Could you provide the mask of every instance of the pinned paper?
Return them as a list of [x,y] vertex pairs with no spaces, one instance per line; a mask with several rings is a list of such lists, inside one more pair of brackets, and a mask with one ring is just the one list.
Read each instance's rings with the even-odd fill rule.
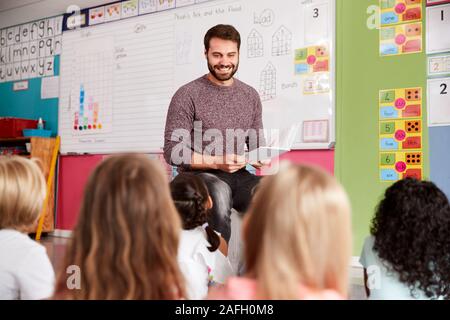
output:
[[121,7],[120,3],[117,3],[113,4],[105,6],[105,16],[104,21],[106,22],[118,20],[121,18]]
[[159,0],[157,3],[157,10],[160,11],[171,9],[175,8],[176,4],[175,5],[175,0]]
[[46,77],[42,78],[41,85],[41,99],[59,98],[59,76],[55,76],[53,77]]
[[295,62],[294,60],[295,68],[295,74],[298,75],[310,74],[320,72],[328,72],[330,67],[329,64],[329,51],[328,46],[324,45],[320,46],[313,46],[299,49],[295,50]]
[[380,120],[393,119],[399,119],[422,118],[422,89],[418,87],[416,88],[405,88],[384,90],[380,91],[379,96]]
[[312,121],[303,121],[303,142],[309,142],[307,143],[318,142],[325,142],[329,141],[329,120],[314,120]]
[[405,24],[387,27],[381,27],[380,32],[380,56],[387,56],[417,53],[422,52],[422,33],[423,29],[422,22],[417,22],[419,23]]
[[157,1],[153,0],[140,0],[139,3],[139,14],[145,14],[155,12],[157,11]]
[[121,16],[122,18],[126,18],[136,16],[138,15],[138,9],[139,7],[138,0],[127,0],[129,1],[124,1],[120,4],[122,4],[122,9]]
[[450,54],[445,54],[447,55],[436,56],[432,56],[428,58],[428,76],[433,77],[431,76],[435,76],[450,75]]
[[408,177],[412,177],[418,179],[422,179],[423,165],[423,153],[420,151],[416,152],[404,152],[380,153],[379,166],[380,164],[380,181],[396,181]]
[[423,160],[422,145],[423,123],[422,121],[423,91],[421,87],[414,87],[410,88],[398,88],[394,89],[380,90],[379,95],[379,147],[380,151],[379,156],[379,163],[380,181],[385,182],[392,182],[409,177],[413,177],[420,180],[423,175]]
[[381,26],[397,24],[407,22],[411,22],[418,21],[422,20],[422,0],[380,0],[381,16]]
[[317,94],[328,93],[330,90],[330,78],[329,73],[320,73],[311,75],[308,76],[303,78],[303,94],[306,95],[312,95]]
[[413,120],[404,120],[384,121],[380,121],[379,131],[380,135],[380,151],[397,150],[417,150],[422,148],[422,120],[418,119]]
[[102,7],[94,8],[89,10],[89,25],[94,25],[102,23],[105,21],[105,8],[103,5]]

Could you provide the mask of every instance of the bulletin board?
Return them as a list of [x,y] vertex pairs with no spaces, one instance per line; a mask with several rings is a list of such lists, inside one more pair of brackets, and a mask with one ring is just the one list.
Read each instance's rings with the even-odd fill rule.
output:
[[[208,1],[158,2],[180,4],[184,6],[171,8],[161,12],[139,15],[141,0],[134,16],[127,11],[131,18],[108,22],[98,22],[85,28],[64,32],[61,62],[61,88],[59,104],[59,124],[63,153],[110,153],[127,151],[150,152],[161,152],[163,145],[163,134],[167,110],[172,96],[179,87],[207,73],[203,44],[203,36],[209,28],[219,23],[232,24],[239,30],[242,40],[238,78],[254,87],[259,92],[263,105],[263,121],[266,129],[283,129],[297,124],[299,128],[293,149],[328,149],[334,145],[335,137],[335,0],[314,0],[308,1],[286,0],[282,4],[267,0],[216,0]],[[94,12],[102,12],[101,6]],[[89,16],[99,16],[90,12]],[[156,1],[144,1],[150,4]]]

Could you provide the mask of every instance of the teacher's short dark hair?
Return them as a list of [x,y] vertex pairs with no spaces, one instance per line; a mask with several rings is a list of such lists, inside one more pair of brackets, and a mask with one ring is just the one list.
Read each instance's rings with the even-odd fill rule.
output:
[[205,50],[208,51],[210,46],[210,40],[213,38],[218,38],[224,40],[230,40],[236,43],[239,51],[241,43],[241,38],[239,33],[233,26],[229,25],[220,24],[215,26],[208,30],[206,34],[205,33],[204,42]]

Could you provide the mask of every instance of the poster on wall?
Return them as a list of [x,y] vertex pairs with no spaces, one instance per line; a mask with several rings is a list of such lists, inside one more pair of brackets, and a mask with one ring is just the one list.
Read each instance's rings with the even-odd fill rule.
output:
[[423,133],[422,108],[423,104],[422,95],[422,88],[417,87],[413,88],[399,88],[379,91],[379,164],[380,180],[383,182],[393,182],[407,177],[422,178],[423,168],[423,152],[422,154],[423,143],[422,139]]
[[417,22],[419,23],[403,24],[393,26],[383,27],[380,28],[380,56],[389,56],[419,53],[423,51],[422,31],[423,27],[421,22]]
[[17,81],[49,76],[53,76],[55,72],[55,56],[61,54],[62,44],[62,30],[63,16],[58,16],[11,27],[0,29],[0,83],[13,81]]

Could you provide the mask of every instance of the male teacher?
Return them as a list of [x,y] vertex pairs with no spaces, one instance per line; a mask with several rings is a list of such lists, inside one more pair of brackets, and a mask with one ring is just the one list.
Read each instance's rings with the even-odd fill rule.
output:
[[[168,163],[179,167],[180,171],[198,174],[206,184],[213,201],[213,208],[208,223],[221,234],[228,243],[231,235],[230,217],[231,207],[244,214],[251,200],[252,192],[260,179],[246,170],[245,151],[252,150],[264,144],[261,100],[256,90],[234,77],[239,65],[239,53],[241,41],[239,32],[232,25],[216,25],[207,32],[204,38],[205,52],[209,73],[179,88],[172,98],[167,115],[164,142],[164,156]],[[258,169],[263,165],[259,162],[251,165]]]

